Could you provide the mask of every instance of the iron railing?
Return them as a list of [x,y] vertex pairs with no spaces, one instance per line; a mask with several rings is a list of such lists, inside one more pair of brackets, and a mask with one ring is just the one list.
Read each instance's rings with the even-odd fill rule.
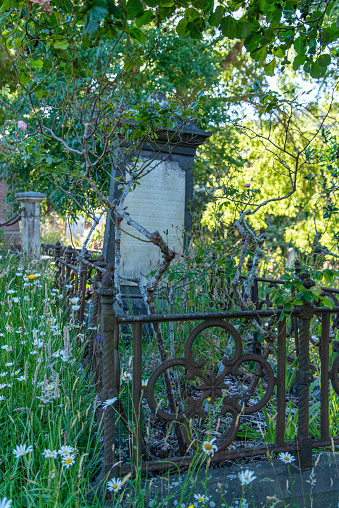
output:
[[[298,425],[296,437],[293,441],[286,440],[286,396],[291,396],[286,389],[286,365],[287,347],[286,318],[280,319],[282,309],[207,313],[118,317],[113,312],[114,290],[112,278],[105,275],[101,285],[97,292],[101,299],[101,328],[103,351],[103,381],[102,400],[118,399],[114,406],[109,405],[104,412],[104,453],[103,474],[124,474],[138,466],[144,471],[154,471],[187,466],[193,459],[196,451],[201,451],[202,441],[216,435],[218,450],[211,459],[215,462],[295,450],[300,468],[312,467],[312,449],[339,444],[339,436],[330,436],[329,407],[329,381],[334,391],[339,396],[339,356],[335,357],[330,367],[330,338],[331,316],[339,312],[339,307],[329,308],[317,308],[307,302],[290,314],[299,322],[299,356],[295,365],[295,373],[297,388]],[[146,387],[143,386],[143,364],[147,360],[145,352],[149,346],[142,333],[142,325],[146,323],[193,322],[199,322],[183,341],[183,354],[159,363],[152,371]],[[274,402],[276,415],[271,411],[275,427],[275,443],[256,446],[244,445],[237,439],[244,421],[252,415],[257,415]],[[320,377],[319,438],[311,437],[309,428],[310,414],[310,402],[309,387],[314,378],[310,368],[311,320],[321,320],[320,348],[316,349],[320,364]],[[122,395],[122,387],[120,377],[120,358],[122,351],[120,326],[132,325],[132,421],[125,421],[127,412],[123,406],[129,402]],[[238,329],[241,322],[253,327],[253,318],[271,319],[271,331],[267,338],[265,351],[260,354],[246,351],[246,346]],[[176,451],[165,459],[152,457],[148,446],[150,426],[144,420],[151,414],[166,429],[165,434],[178,442],[171,447]],[[131,455],[121,463],[115,436],[117,422],[124,422],[130,434],[131,446]],[[219,353],[219,363],[212,365],[207,356],[201,359],[202,350],[209,352],[206,344],[210,344],[211,356],[215,356],[215,345],[204,335],[212,330],[215,338],[222,334],[226,343],[218,343]],[[170,382],[170,387],[175,397],[175,406],[171,407],[166,394],[166,382]],[[209,418],[212,407],[216,417],[213,423]],[[179,442],[180,434],[183,438],[184,448]],[[231,344],[231,352],[227,352],[227,347]],[[238,388],[246,386],[246,392]],[[196,352],[197,342],[200,346]]]

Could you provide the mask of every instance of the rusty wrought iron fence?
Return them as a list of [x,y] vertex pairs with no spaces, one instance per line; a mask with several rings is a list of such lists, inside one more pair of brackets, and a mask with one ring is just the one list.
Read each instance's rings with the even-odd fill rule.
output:
[[[282,309],[165,315],[118,317],[113,313],[114,293],[113,279],[106,274],[97,293],[101,299],[101,328],[103,351],[103,388],[101,397],[104,402],[104,451],[103,474],[123,474],[140,466],[143,471],[158,471],[175,467],[185,467],[193,460],[196,453],[202,450],[202,443],[214,437],[218,450],[211,459],[217,462],[295,450],[300,468],[312,467],[312,449],[339,444],[339,436],[330,436],[329,409],[329,382],[339,396],[339,355],[330,361],[330,338],[331,317],[339,312],[339,308],[317,308],[307,302],[290,314],[298,321],[299,356],[295,365],[298,416],[296,439],[287,440],[286,397],[291,397],[287,390],[286,365],[287,345],[286,318],[280,319]],[[149,361],[149,342],[143,338],[143,324],[168,323],[197,323],[182,341],[182,352],[162,362],[158,359],[145,386],[144,367]],[[316,351],[320,365],[320,401],[318,410],[319,438],[312,437],[309,430],[310,416],[310,401],[309,388],[314,379],[310,366],[311,324],[312,319],[321,323],[320,347]],[[277,410],[270,409],[275,431],[273,444],[258,444],[239,440],[244,423],[257,417],[263,410],[273,405]],[[132,401],[131,422],[124,407],[130,401],[124,394],[126,382],[121,380],[121,336],[119,328],[128,324],[132,326]],[[254,318],[263,321],[269,318],[271,331],[266,340],[266,349],[258,354],[249,351],[239,331],[240,325],[248,323],[252,331]],[[165,459],[155,456],[150,447],[151,426],[163,427],[170,450]],[[123,422],[130,439],[130,455],[120,455],[116,430]]]

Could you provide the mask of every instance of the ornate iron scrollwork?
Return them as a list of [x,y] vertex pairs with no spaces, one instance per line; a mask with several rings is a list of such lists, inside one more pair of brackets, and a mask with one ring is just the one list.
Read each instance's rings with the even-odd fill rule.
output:
[[[218,449],[223,450],[230,445],[238,433],[241,414],[250,415],[260,410],[271,398],[275,383],[273,370],[267,360],[257,354],[247,353],[243,354],[243,348],[241,336],[234,326],[227,322],[219,319],[214,319],[202,323],[195,327],[188,337],[184,349],[184,357],[170,359],[164,362],[155,369],[150,377],[144,394],[152,411],[160,418],[169,422],[181,422],[183,426],[183,433],[188,444],[196,449],[197,443],[197,434],[192,421],[196,417],[204,421],[206,429],[213,434],[213,429],[208,427],[208,406],[217,403],[217,416],[219,416],[219,437],[217,441]],[[201,333],[212,328],[217,328],[227,335],[228,347],[232,341],[232,354],[223,354],[217,374],[214,364],[210,370],[207,361],[202,358],[195,359],[193,351],[194,345]],[[177,409],[175,413],[167,408],[161,407],[161,402],[155,400],[160,397],[158,380],[165,375],[169,377],[174,391],[180,386],[181,393],[177,397],[183,399],[181,404],[177,400]],[[238,378],[243,374],[242,370],[245,364],[250,364],[252,368],[250,375],[251,381],[247,393],[234,392],[234,382],[232,394],[229,390],[231,379]],[[265,370],[265,386],[261,398],[256,393],[256,401],[252,399],[251,387],[253,392],[262,376]],[[178,369],[183,369],[184,388],[178,377]],[[227,429],[220,429],[220,421],[224,416],[227,423]],[[163,391],[162,401],[164,407],[166,397]],[[174,370],[176,374],[170,372]]]

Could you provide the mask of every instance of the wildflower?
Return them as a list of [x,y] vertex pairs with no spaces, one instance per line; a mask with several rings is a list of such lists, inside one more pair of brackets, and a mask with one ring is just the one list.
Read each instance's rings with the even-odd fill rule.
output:
[[119,491],[122,487],[122,481],[119,479],[114,478],[110,480],[107,485],[107,489],[111,492],[115,492]]
[[17,297],[13,297],[15,298],[12,298],[12,302],[17,303],[21,300]]
[[248,188],[252,185],[249,183],[245,183],[244,186],[244,188]]
[[25,377],[23,376],[19,377],[21,378],[17,378],[18,381],[25,381]]
[[218,451],[218,447],[212,442],[216,441],[216,438],[214,438],[210,441],[207,441],[203,442],[202,447],[203,452],[212,457],[214,456],[214,453]]
[[0,397],[0,401],[4,401],[6,398],[5,397],[1,395]]
[[4,333],[0,333],[0,337],[5,337],[5,334]]
[[6,372],[2,372],[1,374],[0,372],[0,377],[3,377],[7,375],[7,373]]
[[64,457],[73,454],[75,450],[73,447],[67,446],[61,446],[59,450],[58,449],[58,454]]
[[142,389],[146,389],[148,383],[148,379],[144,380],[142,380],[141,387],[142,385]]
[[19,120],[17,125],[19,129],[23,131],[27,130],[27,125],[24,121],[20,120]]
[[67,469],[71,466],[74,465],[75,461],[75,456],[73,455],[62,456],[62,465],[66,467]]
[[241,472],[238,475],[238,477],[240,481],[242,486],[246,485],[252,482],[256,478],[253,471],[246,470]]
[[290,453],[286,452],[287,453],[280,453],[278,458],[284,462],[289,463],[293,463],[291,462],[295,461],[295,457],[293,457]]
[[66,283],[65,288],[70,289],[74,288],[73,287],[73,285],[71,284],[67,284]]
[[8,290],[7,289],[7,294],[14,294],[16,291],[12,289]]
[[35,279],[35,275],[34,274],[30,274],[29,276],[28,274],[28,279],[30,280],[34,280]]
[[11,366],[15,363],[13,362],[9,362],[4,364],[6,365],[4,366],[9,367]]
[[107,400],[102,403],[104,404],[102,404],[104,408],[105,409],[110,406],[111,406],[117,401],[117,397],[115,397],[111,399],[107,399]]
[[45,449],[43,453],[43,456],[48,459],[53,459],[57,458],[57,455],[58,453],[59,452],[48,449]]
[[12,500],[10,500],[5,497],[4,498],[3,497],[1,501],[0,499],[0,508],[11,508],[12,504]]
[[53,471],[50,471],[49,476],[50,479],[54,479],[55,477],[55,470],[51,470]]
[[12,348],[12,347],[8,345],[3,345],[2,347],[1,345],[1,349],[3,349],[9,352],[14,350]]
[[3,388],[7,387],[7,386],[6,382],[5,384],[0,384],[0,389],[4,389]]
[[210,498],[211,497],[203,496],[195,494],[194,497],[197,501],[203,503],[207,502]]
[[76,311],[80,309],[80,305],[72,305],[71,307],[73,311]]
[[24,456],[32,452],[33,451],[33,447],[31,446],[26,447],[26,445],[17,445],[15,449],[13,450],[13,454],[14,454],[16,458],[21,458],[19,457]]
[[12,373],[11,374],[12,377],[19,374],[20,370],[21,369],[17,370]]
[[74,305],[76,305],[80,300],[80,298],[78,297],[74,297],[70,299],[70,302]]
[[121,380],[123,381],[127,381],[132,380],[132,375],[129,373],[125,371],[124,371],[121,376]]

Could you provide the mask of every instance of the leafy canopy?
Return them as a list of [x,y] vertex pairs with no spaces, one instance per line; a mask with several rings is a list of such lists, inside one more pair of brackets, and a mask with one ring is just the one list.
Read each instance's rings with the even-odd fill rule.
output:
[[[330,48],[338,39],[337,2],[333,1],[322,2],[306,0],[299,2],[288,0],[263,0],[245,1],[231,0],[224,2],[209,0],[176,1],[172,0],[117,0],[54,0],[50,5],[49,0],[5,0],[0,10],[0,23],[7,28],[2,33],[2,42],[8,50],[14,49],[30,53],[33,48],[40,44],[47,48],[51,47],[57,52],[60,59],[64,58],[63,54],[72,45],[81,43],[83,49],[97,44],[104,39],[112,40],[123,33],[143,45],[147,35],[145,29],[150,23],[159,26],[169,20],[173,21],[180,37],[189,36],[194,39],[201,39],[210,28],[214,28],[225,38],[232,40],[243,40],[246,49],[255,61],[260,62],[266,60],[265,70],[268,75],[273,75],[275,67],[280,63],[284,66],[292,63],[289,59],[293,57],[293,68],[297,71],[301,66],[314,78],[323,77],[331,61]],[[138,55],[132,55],[126,62],[127,67],[142,61],[144,56],[142,49]],[[25,73],[21,78],[21,82],[25,82]],[[37,66],[45,63],[36,62]]]

